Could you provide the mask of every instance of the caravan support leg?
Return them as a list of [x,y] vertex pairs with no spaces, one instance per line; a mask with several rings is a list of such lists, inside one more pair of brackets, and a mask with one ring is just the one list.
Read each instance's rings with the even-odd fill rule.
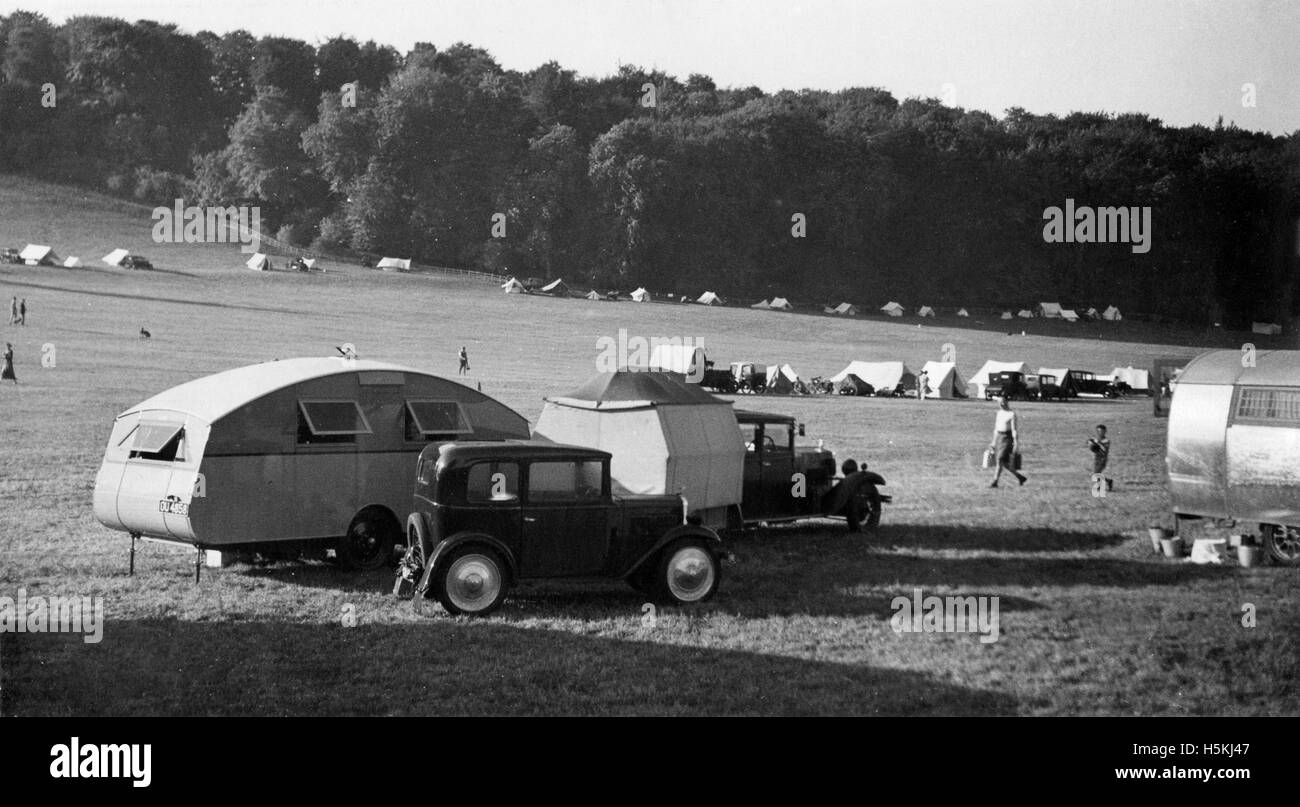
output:
[[196,546],[195,577],[195,584],[199,583],[204,556],[204,550]]
[[131,532],[130,535],[131,541],[129,559],[129,572],[128,576],[133,576],[134,572],[136,548],[136,543],[140,533]]

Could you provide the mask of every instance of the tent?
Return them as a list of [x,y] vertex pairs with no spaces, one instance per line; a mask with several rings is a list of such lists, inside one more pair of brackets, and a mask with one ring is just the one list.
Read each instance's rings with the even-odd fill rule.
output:
[[914,389],[916,382],[915,374],[901,361],[872,362],[853,361],[836,375],[831,377],[830,381],[837,385],[849,375],[856,375],[861,381],[871,385],[879,393],[890,394],[901,384],[904,389]]
[[1095,307],[1091,307],[1085,311],[1083,316],[1089,319],[1094,320],[1100,318],[1100,314]]
[[409,271],[411,264],[411,259],[401,259],[388,257],[384,257],[376,266],[376,268],[387,271]]
[[1012,313],[1008,310],[1001,313],[1000,319],[1005,320],[1009,320],[1013,319]]
[[787,299],[782,297],[775,297],[768,306],[770,310],[788,311],[792,311],[793,307]]
[[722,303],[722,298],[710,291],[705,291],[695,302],[706,305],[717,305]]
[[934,309],[928,306],[923,306],[918,309],[918,316],[925,317],[934,317],[935,315]]
[[1283,330],[1281,326],[1273,323],[1252,322],[1252,333],[1268,335],[1276,335],[1281,334]]
[[945,398],[965,397],[965,390],[966,384],[957,370],[955,363],[927,361],[921,370],[928,376],[926,398]]
[[1049,375],[1055,377],[1056,383],[1065,394],[1072,397],[1077,397],[1079,394],[1078,386],[1069,368],[1038,368],[1038,375]]
[[20,253],[20,257],[26,265],[32,266],[43,265],[49,266],[54,265],[60,260],[51,247],[43,245],[28,244]]
[[750,306],[753,310],[754,309],[766,310],[770,308],[770,304],[768,300],[764,299],[764,300]]
[[903,315],[904,311],[903,307],[899,304],[897,302],[891,301],[880,309],[892,317],[900,317]]
[[106,264],[115,267],[120,266],[121,262],[127,257],[129,253],[126,249],[115,249],[100,260]]
[[833,308],[826,309],[826,313],[833,313],[838,315],[851,316],[856,316],[859,312],[858,306],[850,304],[846,302],[843,302]]
[[800,379],[789,364],[768,366],[766,376],[766,389],[767,393],[789,394],[795,391],[801,384]]
[[[302,265],[309,271],[315,269],[319,259],[315,258],[305,258],[301,258]],[[323,267],[321,271],[324,271]]]
[[632,292],[630,296],[633,301],[638,302],[645,302],[650,301],[651,295],[644,287],[639,287]]
[[1061,309],[1060,315],[1065,321],[1076,322],[1079,320],[1079,316],[1074,310],[1068,309]]
[[1101,316],[1104,320],[1113,321],[1118,321],[1122,320],[1122,316],[1119,310],[1115,306],[1111,305],[1102,312]]
[[957,312],[957,317],[969,317],[968,311],[964,308],[960,308]]
[[1037,313],[1044,318],[1061,318],[1063,312],[1059,303],[1049,302],[1041,302],[1037,309]]
[[584,297],[588,300],[602,300],[603,296],[599,292],[592,290]]
[[526,293],[524,286],[516,278],[512,277],[510,279],[501,285],[501,287],[506,294],[521,294]]
[[246,263],[247,268],[258,271],[267,271],[271,269],[271,263],[268,256],[259,252],[251,256]]
[[1133,391],[1150,392],[1150,371],[1143,369],[1137,369],[1129,366],[1124,368],[1117,367],[1112,371],[1111,380],[1115,382],[1122,382],[1128,384]]
[[731,404],[667,373],[619,371],[599,374],[574,391],[547,399],[534,431],[534,438],[600,449],[612,453],[611,470],[615,491],[639,494],[675,494],[682,492],[689,510],[699,513],[707,525],[725,524],[727,509],[741,502],[746,449]]
[[541,293],[556,295],[568,295],[569,289],[562,279],[557,279],[540,288]]
[[977,387],[977,397],[984,398],[990,374],[1006,371],[1012,371],[1024,373],[1030,373],[1028,365],[1023,362],[1004,362],[989,360],[971,377],[971,382]]
[[870,396],[875,394],[875,389],[869,384],[864,381],[854,374],[850,373],[835,385],[836,392],[841,395],[866,396]]
[[1018,312],[1017,316],[1021,318],[1033,318],[1034,315],[1033,312],[1027,309],[1022,309]]
[[69,257],[63,262],[63,266],[71,268],[81,267],[82,263],[78,257]]

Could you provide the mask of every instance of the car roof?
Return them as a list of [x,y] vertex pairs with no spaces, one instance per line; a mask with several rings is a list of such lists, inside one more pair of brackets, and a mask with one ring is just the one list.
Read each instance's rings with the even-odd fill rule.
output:
[[792,416],[761,412],[749,410],[735,410],[736,420],[741,423],[793,423],[796,419]]
[[504,440],[500,441],[465,441],[440,444],[426,448],[425,453],[437,453],[440,464],[455,467],[483,460],[538,460],[593,459],[608,460],[613,456],[608,452],[587,447],[536,440]]

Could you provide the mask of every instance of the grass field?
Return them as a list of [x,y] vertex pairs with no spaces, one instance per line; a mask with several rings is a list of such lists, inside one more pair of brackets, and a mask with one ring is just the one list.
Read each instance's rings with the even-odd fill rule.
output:
[[[992,427],[993,405],[976,401],[902,401],[831,398],[742,399],[745,407],[795,414],[838,455],[868,460],[894,497],[877,538],[853,537],[832,521],[755,530],[733,540],[719,596],[699,610],[660,609],[654,626],[644,623],[641,598],[624,585],[523,587],[489,620],[422,618],[389,596],[389,574],[353,576],[315,562],[238,565],[193,579],[191,550],[146,543],[127,577],[128,539],[94,522],[90,495],[112,420],[120,410],[167,387],[204,374],[277,357],[330,354],[350,341],[362,357],[399,362],[454,378],[458,346],[468,346],[474,384],[535,420],[545,395],[562,393],[594,374],[598,339],[626,327],[631,335],[699,337],[716,360],[789,361],[804,377],[835,372],[851,359],[899,358],[916,367],[951,342],[965,373],[991,358],[1100,370],[1197,352],[1191,345],[1239,346],[1245,336],[1129,323],[1080,324],[976,322],[829,318],[693,306],[593,302],[503,295],[489,283],[461,278],[389,274],[329,264],[325,275],[249,272],[231,245],[153,245],[147,210],[5,176],[0,179],[0,246],[45,243],[90,263],[117,245],[147,255],[159,271],[0,267],[0,298],[26,297],[28,326],[2,326],[16,353],[19,385],[0,385],[4,458],[0,465],[0,596],[52,594],[103,596],[107,620],[101,644],[57,634],[0,634],[0,715],[197,714],[1300,714],[1297,571],[1192,565],[1153,557],[1145,530],[1154,519],[1169,522],[1163,471],[1164,421],[1152,417],[1148,399],[1020,405],[1028,485],[990,490],[978,460]],[[926,595],[989,595],[1001,598],[1001,639],[985,645],[974,635],[893,633],[890,602],[920,587]],[[1085,439],[1098,421],[1111,426],[1113,494],[1092,498]],[[1257,608],[1258,626],[1241,626],[1244,603]],[[40,366],[47,344],[55,350],[55,367]]]

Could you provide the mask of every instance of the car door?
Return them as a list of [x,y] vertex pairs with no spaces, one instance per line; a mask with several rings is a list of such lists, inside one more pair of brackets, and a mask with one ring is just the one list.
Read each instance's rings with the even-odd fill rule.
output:
[[796,481],[794,477],[794,433],[791,424],[770,423],[765,425],[762,443],[761,468],[762,486],[765,500],[764,509],[771,516],[789,516],[799,512],[793,494]]
[[761,518],[765,513],[765,508],[762,482],[763,424],[745,423],[740,425],[743,440],[747,449],[743,466],[742,499],[742,513],[744,518],[749,519]]
[[610,546],[609,524],[611,505],[607,491],[603,489],[603,462],[595,459],[535,460],[527,465],[526,499],[523,511],[522,546],[520,564],[522,577],[562,577],[596,575],[603,569]]

